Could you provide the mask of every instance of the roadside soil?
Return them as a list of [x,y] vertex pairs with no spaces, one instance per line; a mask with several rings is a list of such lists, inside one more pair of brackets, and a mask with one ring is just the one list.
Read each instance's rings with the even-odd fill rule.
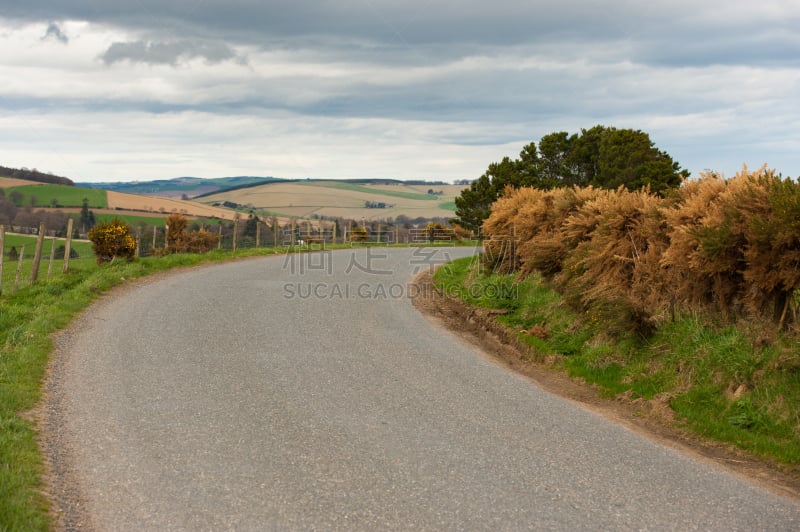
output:
[[416,296],[413,300],[414,306],[430,319],[448,329],[462,340],[479,348],[487,359],[521,375],[549,392],[579,404],[656,442],[677,449],[705,462],[727,469],[773,492],[800,501],[800,468],[791,469],[748,454],[731,445],[702,439],[681,427],[669,405],[668,397],[657,397],[649,401],[624,396],[610,399],[602,397],[596,387],[582,380],[569,377],[565,371],[557,367],[557,356],[539,361],[528,346],[517,340],[515,333],[496,321],[497,311],[472,307],[460,300],[446,296],[433,286],[431,271],[425,271],[414,280]]

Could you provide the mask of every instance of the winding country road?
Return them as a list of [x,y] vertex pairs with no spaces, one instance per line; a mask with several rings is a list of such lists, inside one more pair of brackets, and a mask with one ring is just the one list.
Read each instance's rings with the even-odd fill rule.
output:
[[146,281],[106,297],[83,315],[62,342],[51,380],[52,453],[70,488],[63,488],[67,526],[105,530],[234,529],[242,530],[333,529],[442,529],[499,530],[521,529],[800,530],[800,503],[775,495],[731,474],[656,443],[541,389],[481,356],[479,352],[419,314],[406,296],[412,274],[446,258],[467,255],[471,249],[422,250],[373,248],[258,259],[195,269]]

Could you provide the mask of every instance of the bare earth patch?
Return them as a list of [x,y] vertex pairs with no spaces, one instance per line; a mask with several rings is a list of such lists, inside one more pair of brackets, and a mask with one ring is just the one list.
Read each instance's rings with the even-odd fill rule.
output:
[[22,186],[37,185],[41,185],[42,183],[25,180],[14,178],[2,177],[0,180],[0,188],[4,188]]
[[167,215],[174,213],[182,213],[190,216],[216,218],[233,220],[236,213],[231,210],[210,206],[199,202],[178,200],[178,199],[122,193],[113,191],[107,191],[108,209],[120,209]]
[[447,328],[464,341],[478,347],[487,354],[487,359],[526,377],[534,383],[549,392],[579,404],[650,439],[689,454],[696,458],[736,473],[777,494],[800,500],[800,470],[792,470],[747,454],[731,445],[705,440],[682,429],[675,419],[667,397],[660,396],[648,401],[623,396],[616,399],[601,398],[596,388],[555,368],[555,360],[536,361],[529,347],[518,341],[514,333],[496,321],[496,311],[471,307],[460,300],[448,297],[433,287],[431,272],[426,271],[415,279],[417,297],[413,301],[416,308],[431,319]]

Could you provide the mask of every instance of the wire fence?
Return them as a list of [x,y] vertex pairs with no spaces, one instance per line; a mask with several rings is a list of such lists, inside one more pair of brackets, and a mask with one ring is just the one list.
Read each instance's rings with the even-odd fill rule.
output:
[[[261,220],[237,220],[232,222],[214,224],[209,226],[194,226],[190,229],[207,231],[217,238],[213,249],[233,251],[257,248],[324,248],[330,245],[364,246],[405,244],[412,245],[454,245],[464,238],[452,229],[436,224],[420,227],[374,223],[351,223],[293,221],[285,224]],[[47,229],[43,221],[36,227],[14,227],[13,233],[0,224],[0,294],[12,292],[43,279],[48,280],[55,276],[69,271],[71,261],[95,258],[90,241],[76,234],[71,218],[61,230]],[[131,231],[136,243],[135,257],[160,256],[170,252],[169,226],[138,226]],[[479,235],[468,235],[473,239],[480,239]]]

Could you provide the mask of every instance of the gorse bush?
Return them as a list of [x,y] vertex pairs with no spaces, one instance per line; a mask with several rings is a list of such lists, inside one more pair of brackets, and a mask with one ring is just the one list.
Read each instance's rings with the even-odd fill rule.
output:
[[165,219],[165,224],[167,228],[167,238],[166,253],[206,253],[215,247],[219,241],[219,236],[205,230],[188,231],[188,222],[185,216],[181,214],[172,214]]
[[[797,322],[797,300],[793,297],[800,286],[800,185],[764,167],[752,173],[746,167],[732,179],[726,180],[709,173],[663,197],[644,190],[579,188],[544,190],[530,188],[510,189],[492,206],[492,214],[484,223],[486,261],[496,272],[519,272],[523,277],[537,271],[558,288],[573,307],[601,323],[611,332],[637,331],[645,335],[680,312],[712,311],[728,321],[750,316],[771,321],[782,327]],[[509,241],[513,243],[513,253],[508,253]]]
[[357,226],[352,228],[349,235],[349,240],[357,242],[366,242],[369,238],[369,234],[366,228],[362,226]]
[[98,224],[91,228],[88,233],[88,237],[92,244],[93,250],[96,256],[98,265],[108,262],[113,262],[118,256],[129,260],[133,260],[136,250],[136,243],[130,232],[131,230],[130,225],[116,218],[110,221]]

